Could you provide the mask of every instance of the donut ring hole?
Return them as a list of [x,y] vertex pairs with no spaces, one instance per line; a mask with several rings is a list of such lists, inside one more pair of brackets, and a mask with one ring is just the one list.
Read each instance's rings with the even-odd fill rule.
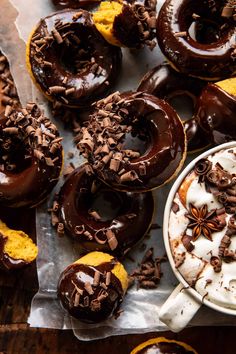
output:
[[122,149],[127,150],[132,150],[137,152],[140,153],[140,157],[145,155],[150,151],[153,139],[152,132],[152,123],[141,118],[136,123],[132,123],[132,128],[131,132],[125,134],[123,141],[122,148]]
[[[84,31],[81,29],[78,34],[77,31],[72,31],[74,32],[71,37],[69,42],[58,45],[55,41],[52,47],[54,46],[54,50],[57,54],[59,58],[59,63],[62,69],[70,74],[75,75],[80,74],[89,69],[92,64],[91,60],[93,56],[94,50],[92,43],[88,40],[86,30]],[[79,43],[75,43],[75,39],[74,41],[73,38],[77,38],[81,41]]]
[[189,120],[192,119],[194,113],[194,109],[196,104],[196,97],[192,94],[190,92],[178,90],[174,92],[167,96],[166,100],[175,110],[184,122]]
[[218,24],[220,23],[210,20],[206,19],[203,19],[199,20],[193,21],[188,30],[188,33],[191,38],[195,41],[202,44],[208,44],[215,43],[220,39],[221,33],[221,28],[220,28],[222,24]]
[[[86,194],[86,195],[83,201],[87,214],[88,212],[88,218],[92,218],[89,214],[93,211],[97,212],[101,218],[99,222],[110,222],[117,217],[122,214],[123,205],[123,200],[119,194],[103,185],[102,184],[94,194],[90,193]],[[78,200],[77,206],[79,209],[79,204],[83,202]]]
[[0,164],[1,170],[10,172],[15,173],[19,173],[28,168],[31,164],[32,159],[31,152],[24,144],[22,140],[19,135],[0,134]]

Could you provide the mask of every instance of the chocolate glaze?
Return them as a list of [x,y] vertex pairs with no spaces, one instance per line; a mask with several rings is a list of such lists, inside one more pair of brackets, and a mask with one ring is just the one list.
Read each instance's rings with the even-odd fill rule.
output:
[[[32,39],[30,45],[30,59],[31,69],[35,79],[44,93],[52,100],[56,100],[64,104],[75,107],[82,108],[87,106],[97,99],[106,94],[117,78],[118,76],[122,57],[120,48],[111,45],[107,43],[97,30],[93,23],[92,18],[89,12],[82,10],[79,18],[72,20],[79,11],[73,10],[65,10],[53,14],[41,20],[35,29],[34,36],[39,34],[40,38],[44,38],[48,30],[49,35],[60,20],[62,25],[66,25],[64,29],[60,29],[61,36],[69,31],[73,31],[75,35],[80,39],[80,44],[73,42],[73,45],[67,46],[64,40],[60,45],[53,37],[38,53],[36,58]],[[73,55],[78,54],[78,48],[87,49],[88,51],[87,65],[85,69],[75,72],[74,62],[71,62]],[[75,88],[75,90],[68,95],[62,96],[62,93],[49,93],[49,87],[60,86],[66,89]],[[39,64],[39,59],[53,64],[50,67]],[[101,68],[99,74],[93,73],[94,64]],[[66,66],[65,60],[70,61]],[[83,59],[76,58],[80,61]]]
[[4,269],[5,270],[15,270],[20,269],[30,264],[22,259],[14,259],[4,252],[4,246],[6,242],[6,241],[2,234],[0,232],[0,268]]
[[[122,286],[118,278],[112,273],[111,274],[111,280],[106,290],[108,295],[101,303],[101,308],[97,311],[92,311],[91,306],[75,306],[74,297],[75,297],[74,284],[83,291],[83,295],[80,296],[80,304],[83,305],[85,296],[89,297],[89,305],[91,301],[96,300],[100,292],[105,290],[101,285],[102,282],[105,283],[106,276],[106,272],[111,272],[115,265],[118,262],[114,259],[110,262],[103,263],[95,267],[82,264],[71,264],[61,273],[58,284],[58,296],[62,305],[70,314],[72,316],[84,322],[93,323],[101,322],[112,315],[117,310],[123,299],[124,293]],[[96,270],[100,272],[100,283],[97,287],[92,286],[94,293],[90,296],[85,288],[85,282],[90,282],[92,285],[94,276]]]
[[101,0],[52,0],[52,2],[56,7],[61,8],[73,8],[77,9],[80,8],[84,8],[88,9],[88,7],[93,6],[101,2]]
[[[123,45],[129,48],[141,48],[144,44],[148,44],[152,49],[156,44],[153,40],[155,36],[156,0],[147,0],[145,1],[141,0],[139,1],[130,1],[124,2],[122,10],[120,14],[115,17],[113,25],[113,31],[114,35],[119,41]],[[149,21],[145,18],[144,13],[152,18],[153,18],[154,25],[151,27]],[[144,37],[144,32],[147,34]],[[140,24],[142,29],[140,31]]]
[[[206,83],[202,80],[184,75],[173,70],[169,64],[165,64],[156,67],[149,71],[142,79],[139,85],[137,90],[146,92],[165,100],[171,104],[170,102],[172,98],[180,95],[184,95],[190,97],[192,101],[193,109],[195,108],[197,99]],[[207,136],[204,131],[200,128],[195,118],[193,118],[186,121],[182,120],[185,130],[187,138],[188,147],[188,151],[196,150],[205,147],[209,144],[209,140]]]
[[[24,169],[22,169],[16,172],[8,171],[0,165],[0,205],[13,208],[26,207],[34,207],[43,201],[57,183],[59,178],[62,165],[62,148],[61,146],[57,153],[58,160],[55,161],[54,166],[47,165],[44,160],[40,160],[33,156],[33,150],[31,153],[31,158],[27,159],[27,163]],[[0,138],[6,138],[2,131],[5,127],[7,119],[3,114],[0,117]],[[22,159],[22,155],[18,158]],[[0,156],[2,153],[0,150]]]
[[[98,176],[114,188],[119,190],[135,192],[140,191],[147,191],[159,187],[168,181],[176,172],[183,162],[185,156],[186,146],[184,130],[182,123],[176,113],[170,105],[164,101],[159,99],[152,95],[141,92],[135,93],[129,92],[121,95],[123,102],[120,106],[128,111],[127,117],[119,124],[123,125],[125,124],[134,127],[133,119],[136,121],[135,126],[141,132],[145,132],[147,146],[144,153],[138,158],[131,159],[127,162],[123,161],[122,166],[125,172],[134,171],[139,177],[139,179],[126,182],[117,181],[117,174],[112,173],[105,165],[102,169],[96,168]],[[92,153],[88,160],[92,166],[96,164],[96,157]],[[140,169],[141,165],[145,165],[146,173],[141,176]],[[125,138],[123,144],[125,146]]]
[[[152,219],[154,204],[153,198],[151,192],[138,194],[117,192],[97,180],[94,175],[87,175],[85,171],[86,165],[83,165],[70,174],[64,184],[59,194],[58,202],[59,204],[59,219],[64,225],[67,233],[77,241],[79,245],[89,251],[97,250],[115,254],[120,257],[130,248],[140,240],[147,231],[150,225]],[[117,215],[113,218],[111,217],[97,221],[89,214],[89,210],[94,199],[99,197],[103,195],[104,201],[109,201],[109,205],[112,210],[117,209]],[[107,242],[103,244],[99,244],[93,237],[97,234],[101,237],[104,230],[111,230],[114,232],[118,242],[118,246],[112,251]],[[88,231],[94,239],[90,240],[85,235],[76,233],[75,227],[81,226],[84,225],[84,231]],[[97,189],[95,193],[90,192],[94,182],[98,183]]]
[[[236,70],[236,63],[233,57],[233,45],[235,45],[235,22],[233,18],[227,19],[221,16],[222,9],[226,2],[225,0],[214,1],[216,11],[212,10],[209,5],[210,2],[203,0],[199,1],[191,0],[166,0],[160,11],[157,23],[157,37],[160,48],[164,54],[171,62],[178,71],[194,76],[212,80],[232,76]],[[219,39],[209,44],[200,43],[199,39],[195,40],[191,38],[188,31],[193,19],[192,14],[198,14],[202,20],[213,21],[219,29]],[[187,32],[187,36],[179,37],[174,35],[180,32]],[[227,25],[221,28],[225,24]]]
[[236,139],[236,121],[235,117],[236,107],[236,96],[230,95],[225,91],[215,84],[208,84],[204,90],[199,98],[197,105],[196,112],[196,118],[202,128],[206,131],[210,138],[215,144],[219,144],[227,142]]
[[137,352],[137,354],[194,354],[194,351],[186,349],[181,345],[176,343],[170,342],[158,342],[160,343],[150,345],[142,350]]

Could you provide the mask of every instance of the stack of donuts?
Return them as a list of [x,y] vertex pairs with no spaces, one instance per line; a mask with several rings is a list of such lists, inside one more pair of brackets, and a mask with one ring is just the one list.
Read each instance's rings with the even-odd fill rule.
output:
[[[166,0],[157,17],[155,1],[111,1],[67,0],[53,0],[55,7],[63,9],[41,19],[32,31],[27,46],[27,66],[33,81],[53,105],[57,117],[64,111],[69,119],[86,111],[89,118],[76,129],[75,143],[79,151],[87,161],[68,175],[54,202],[52,210],[52,222],[59,235],[68,234],[78,248],[88,254],[67,267],[60,277],[58,287],[58,295],[63,305],[71,315],[85,322],[98,322],[112,315],[119,307],[127,288],[127,274],[119,260],[142,239],[150,227],[154,208],[152,190],[161,187],[177,176],[184,163],[187,152],[198,151],[210,145],[236,139],[236,49],[235,10],[231,1],[189,0]],[[7,106],[0,120],[0,165],[1,169],[0,188],[0,203],[10,207],[34,207],[43,201],[51,191],[59,178],[62,164],[62,152],[61,139],[55,125],[49,121],[35,104],[29,103],[24,109],[20,105],[16,92],[9,87],[9,79],[2,90],[9,95],[9,100],[3,99]],[[111,93],[121,69],[122,63],[121,47],[140,50],[146,45],[152,50],[155,45],[155,36],[167,62],[145,74],[136,91]],[[186,96],[191,100],[193,113],[190,121],[177,114],[172,101],[179,96]],[[17,159],[14,153],[17,148],[19,152]]]

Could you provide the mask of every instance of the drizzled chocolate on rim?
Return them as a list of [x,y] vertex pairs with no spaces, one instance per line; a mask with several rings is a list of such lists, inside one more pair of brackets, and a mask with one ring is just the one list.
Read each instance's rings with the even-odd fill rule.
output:
[[181,122],[175,111],[165,102],[151,95],[142,92],[121,94],[117,92],[104,99],[97,102],[95,106],[95,112],[90,116],[90,120],[86,127],[83,127],[75,140],[78,148],[81,152],[88,160],[93,170],[100,178],[113,187],[120,190],[129,191],[146,191],[160,186],[171,178],[182,165],[185,155],[186,148],[184,130]]
[[118,192],[105,185],[92,174],[90,166],[86,164],[81,166],[69,175],[53,204],[52,215],[52,223],[57,229],[59,235],[65,233],[72,237],[79,246],[89,251],[93,251],[98,250],[122,256],[144,236],[150,226],[152,218],[154,205],[153,198],[151,193],[140,193],[138,194]]
[[26,108],[16,110],[11,106],[7,106],[4,114],[2,113],[0,117],[0,204],[6,206],[12,207],[31,206],[36,205],[43,200],[54,186],[59,178],[62,162],[62,149],[61,142],[62,138],[60,138],[56,127],[43,113],[35,103],[28,103]]
[[163,53],[176,69],[181,72],[189,75],[211,80],[233,76],[236,70],[235,57],[235,6],[234,1],[218,0],[203,0],[199,1],[191,0],[166,0],[159,13],[157,24],[157,37],[159,45]]
[[235,282],[236,238],[236,148],[232,144],[232,148],[227,148],[220,150],[205,158],[200,159],[182,182],[174,198],[171,212],[169,218],[169,240],[172,254],[175,262],[175,266],[188,283],[192,286],[205,298],[214,303],[227,308],[231,308],[235,309]]
[[84,322],[93,323],[101,322],[116,312],[123,299],[124,293],[121,282],[112,271],[118,262],[114,259],[109,262],[104,262],[96,266],[92,266],[81,263],[74,263],[65,269],[60,276],[58,284],[58,295],[64,308],[70,313],[70,315]]
[[109,88],[115,81],[120,67],[121,57],[121,52],[119,48],[112,46],[106,42],[94,26],[90,13],[80,9],[79,11],[73,10],[66,10],[55,13],[41,20],[34,32],[28,45],[28,52],[30,69],[36,82],[47,96],[51,100],[60,102],[62,104],[81,108],[84,107],[108,92]]

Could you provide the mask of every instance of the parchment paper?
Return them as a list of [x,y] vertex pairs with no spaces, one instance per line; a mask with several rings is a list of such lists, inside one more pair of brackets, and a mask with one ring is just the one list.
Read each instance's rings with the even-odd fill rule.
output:
[[[135,286],[129,290],[122,307],[124,311],[117,320],[111,319],[97,325],[85,325],[67,315],[58,302],[56,294],[57,280],[61,271],[69,264],[76,260],[79,256],[74,249],[68,237],[59,238],[51,226],[50,219],[47,209],[52,205],[53,192],[50,200],[37,210],[37,239],[39,250],[39,255],[37,261],[37,266],[39,282],[39,290],[32,302],[31,311],[28,321],[31,326],[64,329],[73,329],[76,336],[83,340],[90,340],[115,335],[133,333],[141,333],[167,329],[165,325],[158,320],[158,313],[160,307],[178,283],[170,267],[168,262],[161,264],[164,275],[157,290],[137,290]],[[55,10],[50,0],[1,0],[0,27],[0,49],[7,55],[21,101],[23,105],[28,101],[36,101],[50,117],[50,112],[46,100],[33,85],[26,69],[25,60],[25,43],[32,29],[41,17],[48,15]],[[163,58],[158,48],[151,52],[147,49],[136,51],[123,50],[123,66],[119,81],[114,89],[123,91],[136,88],[140,79],[146,71],[162,62]],[[198,313],[190,325],[236,325],[236,317],[224,315],[202,306]],[[170,184],[153,193],[156,203],[156,210],[153,221],[161,226],[165,202],[170,188]],[[165,253],[161,229],[151,231],[151,237],[144,240],[147,248],[154,246],[155,256],[161,256]],[[69,130],[65,130],[60,121],[56,123],[64,139],[65,156],[74,149],[72,143],[73,139],[72,134]],[[129,255],[136,261],[133,262],[127,258],[124,263],[128,271],[134,269],[143,256],[138,245]],[[73,161],[76,166],[83,162],[78,153]],[[158,3],[159,9],[164,0],[160,0]],[[61,179],[58,189],[63,182]],[[193,154],[188,160],[193,159]]]

